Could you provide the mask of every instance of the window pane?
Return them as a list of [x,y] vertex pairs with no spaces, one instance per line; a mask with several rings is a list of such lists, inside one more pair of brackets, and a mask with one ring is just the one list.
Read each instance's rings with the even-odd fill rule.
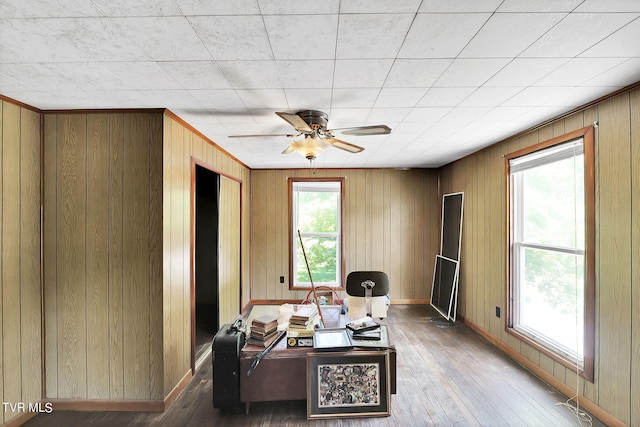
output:
[[584,249],[584,192],[583,155],[558,161],[521,172],[522,176],[522,201],[523,234],[522,238],[524,242],[558,246],[568,248],[575,248]]
[[564,349],[581,359],[583,354],[584,302],[583,284],[584,268],[584,256],[539,249],[522,248],[520,252],[520,285],[518,294],[519,318],[516,327],[520,326],[543,335],[557,346]]
[[[337,280],[337,239],[334,237],[307,237],[303,239],[305,251],[314,283],[315,285],[326,283],[336,284]],[[296,283],[310,283],[309,275],[305,263],[301,247],[298,240],[297,249],[297,256],[298,262],[296,274]]]
[[297,226],[301,233],[323,233],[325,232],[336,233],[338,229],[338,192],[316,192],[300,191],[298,194],[298,222]]

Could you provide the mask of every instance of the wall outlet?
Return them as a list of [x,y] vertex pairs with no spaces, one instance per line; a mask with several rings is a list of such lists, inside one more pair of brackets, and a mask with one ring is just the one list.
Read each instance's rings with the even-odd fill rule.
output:
[[497,318],[500,318],[501,316],[501,308],[498,306],[496,306],[495,309],[495,313]]
[[284,284],[284,276],[280,276],[279,278],[279,282],[282,284]]

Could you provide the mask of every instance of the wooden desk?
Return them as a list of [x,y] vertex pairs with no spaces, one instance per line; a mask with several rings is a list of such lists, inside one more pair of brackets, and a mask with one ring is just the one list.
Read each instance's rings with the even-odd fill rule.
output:
[[[240,354],[240,401],[247,405],[247,411],[250,402],[293,400],[307,400],[307,354],[314,351],[313,347],[288,348],[284,337],[260,363],[250,376],[245,375],[256,356],[263,348],[246,344]],[[389,352],[390,374],[390,389],[392,394],[396,394],[396,351],[393,346],[383,351]],[[246,318],[247,325],[250,325],[253,318],[271,311],[272,313],[277,312],[279,306],[256,306]],[[357,354],[358,348],[350,351]]]

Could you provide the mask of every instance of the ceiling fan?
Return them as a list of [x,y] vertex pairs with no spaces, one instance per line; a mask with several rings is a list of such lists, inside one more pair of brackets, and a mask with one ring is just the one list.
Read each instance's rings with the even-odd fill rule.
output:
[[282,155],[294,152],[298,152],[311,162],[328,147],[335,147],[351,153],[362,152],[364,148],[336,138],[334,134],[361,136],[389,134],[391,130],[387,125],[379,125],[332,129],[327,129],[328,115],[322,111],[312,110],[304,110],[296,113],[276,112],[277,115],[294,127],[298,134],[234,135],[228,136],[232,138],[251,137],[270,137],[275,136],[296,138],[303,135],[303,138],[291,141],[286,149],[282,151]]

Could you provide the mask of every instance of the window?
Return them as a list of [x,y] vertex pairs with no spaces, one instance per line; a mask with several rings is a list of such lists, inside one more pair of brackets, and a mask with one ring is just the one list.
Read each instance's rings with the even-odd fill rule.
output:
[[317,179],[289,178],[290,198],[290,230],[291,288],[308,288],[312,286],[300,243],[299,232],[302,239],[310,272],[315,286],[323,286],[340,287],[343,269],[342,244],[342,200],[343,178],[332,179],[328,178]]
[[506,156],[509,193],[509,276],[507,330],[566,366],[573,368],[577,366],[582,375],[591,380],[593,375],[594,297],[594,204],[593,129],[589,127]]

